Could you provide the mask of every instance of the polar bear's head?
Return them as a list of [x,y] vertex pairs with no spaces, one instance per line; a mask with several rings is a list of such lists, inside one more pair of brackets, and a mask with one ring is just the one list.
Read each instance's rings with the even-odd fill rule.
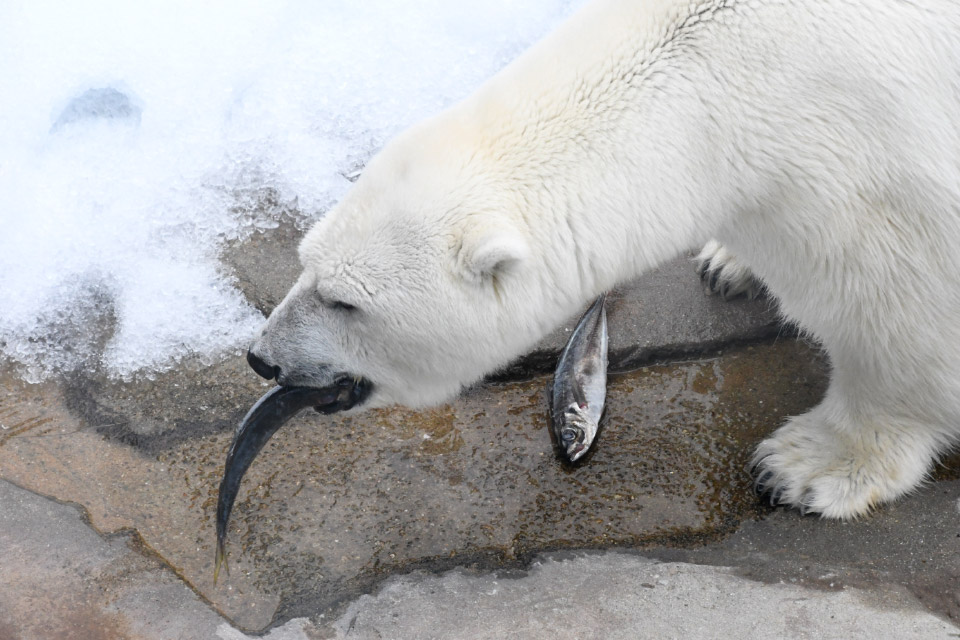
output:
[[365,406],[400,404],[416,407],[440,402],[527,350],[554,325],[557,309],[545,299],[544,269],[531,232],[504,182],[510,180],[490,168],[489,159],[465,149],[463,141],[449,135],[439,136],[429,129],[409,132],[389,145],[370,163],[349,194],[308,232],[299,249],[303,272],[284,300],[273,312],[250,349],[250,362],[261,375],[276,377],[280,385],[316,387],[347,386],[362,380],[371,391]]

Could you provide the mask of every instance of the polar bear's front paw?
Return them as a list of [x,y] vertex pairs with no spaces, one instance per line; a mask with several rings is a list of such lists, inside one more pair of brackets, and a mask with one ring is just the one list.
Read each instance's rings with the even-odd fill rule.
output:
[[695,259],[697,266],[697,271],[705,288],[709,293],[718,295],[727,300],[742,296],[751,299],[761,294],[763,289],[759,282],[754,277],[751,271],[717,241],[711,239]]
[[752,464],[756,490],[760,495],[768,497],[771,504],[791,506],[805,513],[818,513],[828,518],[852,519],[865,515],[878,505],[891,501],[915,489],[926,477],[935,454],[935,449],[922,430],[858,425],[831,426],[817,418],[818,412],[815,408],[811,413],[793,418],[758,446]]

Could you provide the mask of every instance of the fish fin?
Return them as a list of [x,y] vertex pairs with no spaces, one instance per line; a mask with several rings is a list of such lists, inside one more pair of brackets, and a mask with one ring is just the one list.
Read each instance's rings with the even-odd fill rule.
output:
[[582,388],[579,384],[571,385],[574,398],[578,405],[582,408],[589,405],[589,404]]

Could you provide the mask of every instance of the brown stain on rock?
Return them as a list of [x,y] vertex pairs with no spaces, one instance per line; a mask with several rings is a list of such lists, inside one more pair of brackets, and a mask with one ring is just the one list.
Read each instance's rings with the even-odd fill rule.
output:
[[122,614],[105,612],[93,605],[70,608],[65,607],[63,612],[45,611],[43,615],[48,621],[35,637],[51,640],[136,640],[141,636],[132,632]]
[[58,598],[44,599],[37,609],[11,611],[7,610],[0,610],[0,639],[5,640],[136,640],[142,636],[133,632],[122,614],[103,611],[101,607],[94,604],[79,602],[74,598]]

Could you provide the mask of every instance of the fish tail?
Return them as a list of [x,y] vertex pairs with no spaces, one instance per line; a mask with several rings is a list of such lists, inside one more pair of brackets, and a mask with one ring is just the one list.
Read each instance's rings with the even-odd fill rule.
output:
[[218,540],[217,545],[215,559],[215,565],[213,581],[215,586],[216,586],[221,565],[224,568],[226,573],[229,574],[229,568],[223,544]]

